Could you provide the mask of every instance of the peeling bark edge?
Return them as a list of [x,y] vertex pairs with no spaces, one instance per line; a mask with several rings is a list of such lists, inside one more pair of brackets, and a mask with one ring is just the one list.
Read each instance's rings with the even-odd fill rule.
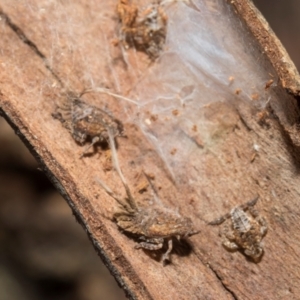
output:
[[[69,175],[54,159],[51,154],[41,142],[35,145],[34,139],[26,128],[21,119],[11,105],[8,100],[4,100],[3,95],[0,90],[0,115],[6,120],[29,150],[30,152],[35,158],[43,171],[56,188],[64,198],[70,207],[78,223],[83,227],[92,243],[97,253],[114,278],[115,278],[119,286],[125,291],[126,297],[133,300],[143,299],[148,300],[153,300],[149,292],[146,287],[132,268],[130,264],[122,254],[118,260],[118,267],[113,263],[98,239],[94,236],[93,231],[98,229],[96,228],[91,228],[84,220],[83,214],[85,209],[82,206],[82,212],[78,210],[78,207],[72,199],[76,197],[80,203],[88,204],[89,203],[85,197],[79,192],[73,183]],[[113,253],[121,253],[122,251],[113,241],[110,246],[114,248]],[[102,234],[110,238],[105,229],[102,229]],[[37,147],[43,149],[41,154],[39,154],[36,149]],[[64,179],[68,184],[68,185],[61,183],[60,179]],[[91,209],[88,212],[95,216],[96,216],[95,212]],[[48,167],[46,161],[51,162]],[[101,221],[98,222],[101,226]],[[64,186],[68,187],[66,190]]]
[[[92,243],[97,253],[114,278],[115,278],[118,284],[124,291],[127,297],[133,300],[142,299],[153,300],[146,287],[132,268],[130,264],[123,255],[119,259],[119,269],[114,265],[98,239],[94,236],[93,231],[90,227],[84,220],[85,219],[75,203],[72,199],[75,197],[81,200],[77,201],[83,203],[88,203],[84,196],[79,193],[75,185],[72,181],[69,175],[54,159],[49,151],[47,151],[45,146],[39,142],[39,148],[44,149],[40,155],[36,150],[34,139],[8,100],[6,100],[0,89],[0,114],[9,124],[38,162],[41,168],[46,175],[66,201],[70,207],[78,223],[83,227]],[[24,44],[31,48],[32,52],[40,58],[45,67],[63,88],[63,83],[54,71],[50,67],[45,56],[32,41],[29,40],[21,29],[11,21],[7,14],[0,9],[0,17],[4,19],[6,24],[18,37]],[[67,177],[69,185],[69,194],[60,180]],[[123,251],[113,242],[114,253]],[[109,238],[109,234],[106,232],[101,233]],[[47,165],[45,161],[52,162],[56,162],[51,164]]]
[[246,24],[248,28],[261,47],[261,50],[265,53],[279,76],[282,87],[289,93],[296,97],[300,97],[300,78],[299,73],[290,57],[284,47],[271,28],[266,20],[255,6],[251,0],[224,0],[233,6],[239,16]]

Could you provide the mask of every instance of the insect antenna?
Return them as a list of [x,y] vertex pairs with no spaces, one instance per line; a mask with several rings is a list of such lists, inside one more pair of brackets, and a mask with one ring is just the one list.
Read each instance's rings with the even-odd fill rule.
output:
[[156,203],[159,202],[160,202],[160,200],[158,196],[158,192],[156,188],[153,184],[148,174],[147,174],[143,171],[144,174],[152,190],[152,195],[153,195],[156,202]]
[[109,128],[107,130],[108,132],[109,142],[112,153],[112,158],[114,166],[121,180],[126,191],[128,204],[129,204],[132,209],[137,210],[137,206],[129,188],[122,172],[119,165],[117,154],[116,147],[113,134]]
[[124,204],[122,200],[116,196],[115,197],[115,193],[101,180],[97,177],[96,180],[104,189],[107,193],[107,194],[113,198],[123,207],[127,210],[127,206],[125,205]]
[[231,217],[231,215],[232,214],[228,213],[224,215],[219,218],[212,221],[207,224],[209,225],[218,225],[222,224],[225,220]]
[[245,210],[246,209],[250,207],[253,207],[257,202],[259,198],[259,195],[256,196],[256,197],[246,203],[242,205],[241,204],[241,209]]

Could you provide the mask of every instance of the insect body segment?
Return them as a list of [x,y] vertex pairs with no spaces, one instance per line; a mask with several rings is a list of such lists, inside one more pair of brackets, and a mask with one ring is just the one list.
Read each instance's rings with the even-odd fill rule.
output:
[[246,214],[241,208],[237,207],[231,210],[231,217],[232,225],[233,229],[242,233],[249,231],[251,229],[251,225],[249,217]]
[[[264,217],[259,216],[258,212],[252,207],[257,203],[258,197],[243,205],[233,208],[230,213],[216,220],[209,223],[209,225],[218,225],[222,223],[227,219],[231,218],[231,226],[228,226],[228,222],[220,232],[223,240],[223,246],[229,250],[242,250],[245,255],[251,258],[256,262],[259,261],[263,254],[263,247],[261,243],[262,239],[266,235],[267,231],[267,223]],[[247,209],[250,214],[245,213]]]
[[113,217],[120,230],[122,230],[133,235],[137,238],[138,242],[135,248],[143,248],[149,250],[160,250],[167,244],[167,249],[162,258],[163,265],[170,260],[170,256],[173,246],[173,239],[185,238],[198,233],[198,231],[194,230],[193,224],[190,218],[181,216],[179,213],[160,207],[148,207],[146,208],[138,207],[135,200],[132,195],[119,166],[117,156],[113,135],[109,130],[109,140],[115,167],[120,177],[126,192],[126,196],[123,201],[102,182],[99,178],[98,181],[108,194],[116,200],[121,206],[119,210],[115,212]]
[[83,144],[89,140],[91,140],[91,144],[86,148],[82,155],[82,156],[96,143],[104,141],[108,141],[108,137],[107,130],[109,129],[114,137],[124,135],[123,126],[121,122],[100,108],[90,105],[83,101],[77,96],[71,93],[70,92],[65,100],[57,109],[53,117],[59,119],[62,123],[70,132],[75,141],[81,144]]

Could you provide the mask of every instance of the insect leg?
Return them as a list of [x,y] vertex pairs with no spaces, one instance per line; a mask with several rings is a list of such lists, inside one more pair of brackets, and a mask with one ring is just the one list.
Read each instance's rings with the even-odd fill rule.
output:
[[166,252],[164,254],[162,258],[162,261],[165,266],[166,261],[170,261],[170,254],[173,248],[173,242],[171,237],[168,241],[168,248]]
[[232,251],[238,250],[239,248],[239,247],[235,242],[231,242],[228,240],[224,241],[222,242],[224,243],[222,243],[224,247]]
[[158,250],[162,248],[163,246],[163,239],[159,239],[161,238],[157,239],[146,239],[146,241],[140,242],[135,246],[136,249],[140,249],[141,248],[149,250]]
[[220,232],[221,237],[222,235],[222,245],[226,248],[233,251],[239,249],[239,246],[234,242],[235,238],[234,233],[228,226],[224,226],[224,227]]
[[85,154],[85,152],[86,154],[88,150],[92,147],[98,142],[100,141],[100,140],[99,136],[97,136],[93,138],[91,144],[86,147],[86,148],[82,153],[80,157],[81,159]]
[[259,217],[255,220],[257,220],[261,226],[260,232],[261,232],[262,237],[266,235],[268,229],[268,225],[266,219],[263,217]]

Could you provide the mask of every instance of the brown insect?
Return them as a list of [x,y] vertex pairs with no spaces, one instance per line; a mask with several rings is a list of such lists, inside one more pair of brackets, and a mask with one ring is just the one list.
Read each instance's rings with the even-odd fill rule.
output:
[[121,26],[120,30],[121,36],[121,40],[126,48],[133,46],[139,51],[143,51],[152,59],[156,59],[163,48],[165,41],[167,29],[167,16],[160,4],[152,4],[140,12],[137,7],[128,0],[119,0],[117,7],[117,11]]
[[[228,226],[224,226],[223,230],[221,230],[221,235],[223,239],[223,246],[229,250],[235,251],[236,250],[242,250],[244,254],[252,259],[253,261],[258,262],[263,254],[263,247],[261,242],[263,238],[267,232],[267,223],[264,217],[259,216],[258,212],[253,207],[256,203],[259,197],[257,197],[252,200],[238,207],[233,208],[231,212],[209,223],[209,225],[219,225],[229,218],[231,219],[231,228]],[[250,215],[246,213],[246,209],[249,211]]]
[[99,108],[86,103],[78,96],[73,93],[68,92],[64,102],[57,107],[56,112],[51,116],[61,121],[64,127],[68,129],[75,141],[81,144],[91,141],[90,145],[85,149],[81,156],[82,156],[92,147],[99,142],[108,141],[108,137],[107,130],[109,129],[113,136],[123,136],[124,134],[123,126],[121,122],[105,111]]
[[[111,150],[114,164],[126,192],[126,197],[123,199],[119,197],[108,187],[101,180],[97,179],[97,180],[107,193],[119,203],[120,209],[114,213],[113,219],[117,224],[119,229],[133,235],[138,240],[138,244],[134,247],[137,249],[142,248],[149,250],[160,250],[167,244],[167,251],[163,254],[162,259],[163,265],[165,265],[167,261],[170,261],[170,256],[173,246],[173,240],[175,239],[179,240],[196,234],[200,232],[194,229],[192,221],[190,218],[182,216],[178,213],[162,207],[156,208],[151,207],[143,208],[138,206],[121,171],[119,166],[113,134],[108,131]],[[147,174],[146,177],[150,185],[154,188]]]

